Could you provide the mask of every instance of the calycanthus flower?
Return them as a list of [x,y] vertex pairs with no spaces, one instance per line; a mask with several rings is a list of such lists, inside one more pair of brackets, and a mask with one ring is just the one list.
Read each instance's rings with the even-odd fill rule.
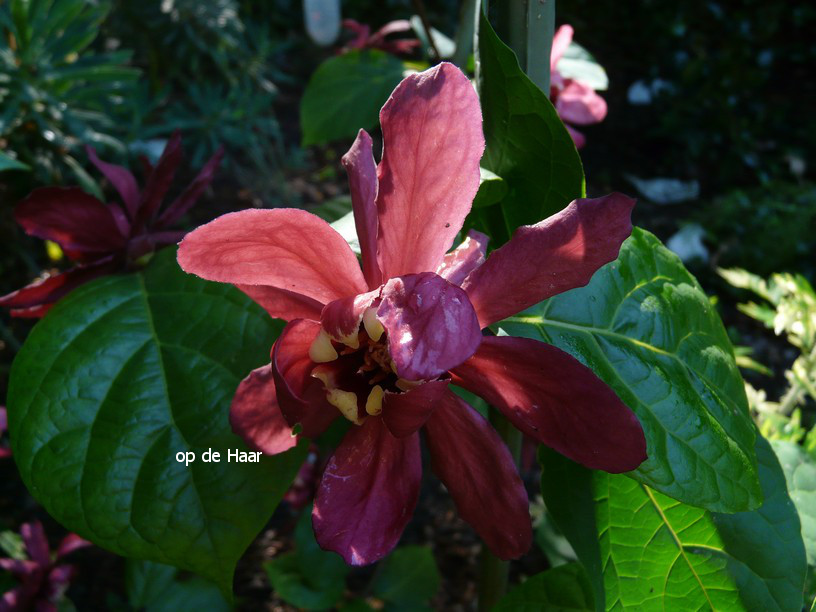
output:
[[144,188],[140,190],[133,174],[125,168],[101,161],[93,149],[86,147],[90,160],[109,181],[120,195],[122,203],[105,203],[76,187],[49,187],[36,189],[15,208],[15,218],[27,234],[58,243],[68,258],[77,263],[75,267],[27,286],[0,298],[0,306],[10,307],[12,316],[34,318],[44,316],[56,301],[78,286],[96,278],[131,267],[160,247],[178,242],[185,232],[166,229],[177,221],[192,207],[211,181],[223,154],[220,149],[205,165],[195,179],[172,203],[162,210],[161,205],[182,159],[181,137],[177,131],[169,140],[155,168],[144,160],[148,175]]
[[381,163],[374,165],[371,138],[362,130],[343,161],[349,176],[356,227],[362,253],[362,268],[343,238],[317,216],[297,209],[250,210],[227,214],[191,232],[179,246],[180,267],[203,278],[235,284],[275,317],[290,321],[272,348],[271,364],[253,371],[238,387],[229,416],[234,430],[256,449],[273,455],[294,446],[293,426],[309,438],[319,435],[340,414],[354,423],[330,459],[319,484],[312,516],[318,543],[355,565],[373,563],[394,548],[417,503],[421,481],[420,429],[424,429],[433,469],[455,500],[460,515],[472,525],[496,555],[507,560],[525,554],[531,543],[531,524],[526,493],[508,449],[488,422],[448,387],[453,383],[484,397],[524,433],[589,467],[621,472],[635,469],[646,457],[645,439],[637,418],[593,372],[565,352],[533,339],[482,335],[482,329],[562,291],[584,285],[600,266],[616,258],[622,241],[630,234],[632,200],[620,194],[575,201],[550,219],[517,230],[512,240],[485,259],[487,236],[473,231],[456,249],[447,252],[461,228],[479,185],[479,163],[484,147],[479,100],[468,78],[449,63],[403,79],[380,113],[384,144]]

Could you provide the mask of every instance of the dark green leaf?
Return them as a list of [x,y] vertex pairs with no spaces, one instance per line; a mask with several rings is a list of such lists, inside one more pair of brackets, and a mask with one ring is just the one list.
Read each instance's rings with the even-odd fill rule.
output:
[[429,600],[434,597],[439,587],[440,579],[431,549],[421,546],[404,546],[396,549],[388,558],[381,562],[370,589],[375,596],[385,601],[387,610],[417,610],[428,606]]
[[215,584],[194,575],[185,575],[174,567],[149,561],[131,560],[127,561],[125,579],[129,602],[133,609],[148,612],[175,612],[179,610],[205,610],[209,612],[227,612],[230,607]]
[[534,575],[513,589],[494,607],[492,612],[538,612],[544,610],[551,612],[569,612],[590,611],[595,610],[592,589],[583,567],[577,563],[570,563]]
[[484,168],[480,168],[480,186],[473,202],[473,208],[480,208],[499,203],[507,195],[507,186],[501,177],[490,171]]
[[[165,563],[197,572],[230,593],[233,570],[238,559],[268,519],[295,474],[305,454],[305,446],[276,457],[263,457],[259,463],[228,462],[228,449],[248,450],[228,425],[228,408],[239,381],[251,370],[268,361],[269,349],[281,326],[231,285],[207,283],[178,269],[172,248],[159,253],[145,271],[104,278],[85,285],[64,298],[32,331],[11,367],[7,409],[13,452],[22,477],[34,497],[65,527],[120,555]],[[201,454],[210,447],[221,452],[220,463],[203,463]],[[188,466],[175,460],[177,452],[195,451],[197,459]]]
[[360,129],[370,129],[377,126],[380,109],[402,78],[404,70],[403,63],[392,55],[376,50],[353,50],[347,53],[331,58],[319,66],[309,81],[301,102],[301,123],[304,146],[323,143],[342,138],[353,138]]
[[2,151],[0,151],[0,172],[11,170],[30,170],[29,166],[16,160],[16,159],[10,156]]
[[471,224],[492,236],[494,248],[504,243],[518,226],[535,223],[561,210],[571,201],[582,196],[584,181],[582,165],[572,140],[548,98],[522,71],[514,54],[498,37],[484,16],[480,21],[477,70],[487,146],[481,165],[502,177],[507,185],[507,194],[496,208],[474,211]]
[[[681,503],[625,476],[589,471],[546,449],[539,453],[543,468],[542,493],[550,511],[569,539],[580,532],[580,537],[571,542],[587,570],[596,593],[596,609],[739,610],[800,610],[807,566],[798,518],[785,489],[784,475],[767,441],[758,435],[756,446],[764,503],[758,510],[735,514],[713,513]],[[587,495],[563,495],[577,484],[585,492],[587,481],[594,500],[587,509]],[[590,540],[598,538],[593,551]]]
[[816,461],[798,445],[787,441],[773,440],[771,445],[778,458],[784,472],[790,497],[797,509],[802,525],[802,533],[809,565],[816,565]]
[[512,336],[525,336],[548,342],[572,354],[596,372],[637,415],[644,429],[648,446],[648,459],[631,475],[641,482],[676,499],[714,511],[735,512],[757,507],[762,501],[754,453],[755,430],[749,415],[743,384],[724,327],[704,292],[678,259],[650,233],[637,229],[623,245],[618,259],[600,269],[586,287],[560,294],[500,324],[502,329]]

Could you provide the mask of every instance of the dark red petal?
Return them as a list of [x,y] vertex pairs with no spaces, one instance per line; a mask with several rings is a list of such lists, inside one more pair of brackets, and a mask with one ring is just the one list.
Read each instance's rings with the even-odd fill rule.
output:
[[439,380],[422,384],[404,393],[386,392],[383,399],[382,418],[391,433],[396,437],[404,437],[414,433],[422,427],[437,407],[441,399],[447,391],[449,380]]
[[418,500],[421,478],[421,458],[418,434],[399,439],[390,434],[380,418],[370,417],[360,426],[352,426],[331,458],[323,474],[316,497],[312,517],[317,542],[323,549],[338,552],[349,565],[366,565],[381,559],[395,547],[405,527],[410,520]]
[[586,285],[600,267],[617,258],[621,244],[631,233],[631,212],[635,201],[621,194],[615,193],[600,198],[576,200],[560,212],[535,225],[519,227],[509,242],[492,253],[485,263],[470,274],[462,284],[477,312],[480,325],[484,327],[515,314],[552,296],[570,289]]
[[278,404],[274,378],[271,365],[265,365],[252,371],[239,385],[233,398],[230,409],[230,423],[234,432],[242,438],[251,447],[270,456],[284,452],[297,445],[297,436],[292,435],[292,428],[285,420]]
[[482,338],[476,315],[464,291],[435,274],[429,273],[403,276],[389,280],[382,291],[382,300],[376,315],[388,333],[389,352],[396,366],[398,376],[410,380],[431,380],[463,362],[475,352]]
[[94,545],[90,542],[73,533],[69,533],[60,543],[57,552],[56,556],[58,560],[75,551],[84,548]]
[[108,206],[77,188],[48,187],[35,190],[15,208],[15,219],[23,228],[27,234],[56,242],[67,251],[73,251],[86,256],[97,256],[122,249],[125,244],[125,237],[121,232]]
[[224,148],[220,146],[216,152],[206,163],[190,185],[168,206],[155,223],[155,227],[162,228],[170,225],[183,216],[196,202],[211,182],[224,154]]
[[140,204],[134,222],[134,229],[137,233],[142,230],[156,214],[172,182],[183,155],[180,132],[176,130],[171,136],[167,143],[161,156],[153,170],[147,179]]
[[95,150],[91,146],[86,146],[86,151],[90,160],[94,165],[110,182],[119,194],[128,212],[131,219],[134,217],[135,212],[139,205],[140,197],[139,189],[135,178],[129,170],[123,167],[100,160]]
[[453,498],[460,516],[472,526],[495,555],[504,560],[520,557],[528,551],[532,542],[532,529],[528,497],[512,457],[501,438],[484,418],[454,393],[447,389],[438,408],[431,416],[425,426],[433,470],[445,485]]
[[331,337],[339,341],[352,337],[356,339],[365,312],[378,297],[381,290],[377,289],[373,291],[355,296],[351,296],[334,301],[324,307],[321,314],[320,319],[323,327]]
[[555,347],[532,339],[502,336],[485,338],[476,354],[452,372],[453,382],[479,395],[502,412],[522,432],[587,467],[617,473],[636,469],[646,458],[646,443],[642,427],[633,412],[619,399],[615,393],[588,368],[568,354]]
[[430,69],[410,76],[400,83],[382,109],[380,115],[384,144],[382,160],[378,168],[379,188],[377,199],[379,218],[378,250],[383,280],[405,274],[435,270],[461,228],[479,186],[480,179],[479,164],[484,148],[479,99],[470,81],[460,70],[450,63],[442,63]]
[[461,285],[462,281],[474,270],[484,263],[489,237],[481,232],[470,230],[465,240],[455,249],[445,255],[442,262],[437,269],[436,273],[455,285]]
[[257,285],[235,285],[242,291],[267,311],[271,317],[282,319],[287,321],[300,318],[315,320],[319,320],[324,305],[311,298],[295,293],[273,287]]
[[16,309],[10,309],[9,313],[12,317],[19,318],[38,319],[43,317],[50,311],[54,304],[45,304],[45,305]]
[[365,130],[360,130],[356,139],[347,153],[343,156],[342,161],[348,175],[356,230],[361,250],[364,275],[370,290],[382,285],[381,274],[377,258],[377,242],[378,226],[376,201],[377,187],[377,172],[372,151],[372,140]]
[[262,210],[253,209],[226,214],[188,234],[180,244],[178,255],[179,265],[186,271],[206,279],[238,285],[262,285],[281,289],[313,299],[324,305],[336,299],[365,292],[367,287],[356,257],[344,239],[323,220],[308,212],[296,209],[282,209]]
[[339,414],[338,410],[327,402],[322,383],[310,375],[315,365],[309,357],[309,349],[320,330],[320,325],[317,321],[301,320],[293,320],[286,326],[274,346],[272,352],[272,369],[275,380],[278,404],[284,417],[293,428],[299,422],[303,436],[312,438],[322,433]]
[[49,566],[51,562],[50,548],[42,524],[36,520],[22,525],[20,531],[27,553],[30,559],[42,567]]

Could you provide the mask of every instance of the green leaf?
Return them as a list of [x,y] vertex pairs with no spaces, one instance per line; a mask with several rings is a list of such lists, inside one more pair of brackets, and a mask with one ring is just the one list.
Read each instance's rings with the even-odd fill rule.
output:
[[579,81],[595,90],[606,90],[609,84],[607,75],[604,69],[586,49],[575,42],[571,42],[556,67],[562,77]]
[[[235,563],[266,522],[303,461],[305,445],[276,457],[262,457],[259,463],[228,462],[228,449],[248,450],[227,423],[230,401],[241,378],[268,360],[269,349],[282,326],[230,285],[208,283],[179,270],[173,249],[166,249],[142,272],[103,278],[76,289],[35,326],[11,367],[8,398],[9,430],[17,466],[31,494],[66,528],[119,555],[165,563],[193,571],[216,582],[225,593],[230,592]],[[188,466],[176,461],[176,452],[196,452],[196,460]],[[204,463],[201,454],[209,448],[219,451],[221,462]]]
[[548,508],[568,538],[581,534],[571,542],[588,572],[596,594],[596,609],[759,610],[797,610],[801,608],[807,566],[798,517],[787,494],[782,470],[767,441],[757,436],[756,450],[765,502],[758,510],[735,514],[714,513],[676,501],[626,476],[592,472],[545,448],[539,454],[543,469],[542,492]]
[[591,611],[595,609],[592,588],[583,567],[577,563],[570,563],[536,574],[514,588],[493,608],[492,612],[537,612],[543,610],[550,612],[576,612]]
[[655,489],[678,500],[714,511],[735,512],[757,507],[762,502],[754,451],[755,430],[749,414],[743,385],[724,326],[703,291],[681,262],[651,234],[636,228],[621,248],[619,259],[599,269],[587,286],[558,295],[500,324],[505,333],[542,340],[569,352],[601,377],[637,415],[646,434],[648,458],[631,476]]
[[29,166],[21,162],[2,151],[0,151],[0,172],[11,170],[30,170]]
[[514,54],[498,37],[486,18],[482,15],[479,32],[477,71],[487,147],[481,165],[499,176],[507,183],[507,193],[499,206],[473,211],[471,224],[492,236],[494,248],[505,243],[517,226],[535,223],[561,210],[571,201],[582,196],[584,181],[582,165],[572,140],[548,98],[522,71]]
[[802,534],[807,554],[808,564],[812,566],[816,565],[816,462],[801,446],[787,441],[773,440],[771,444],[784,472],[789,494],[798,512],[802,526]]
[[405,546],[396,549],[388,558],[381,562],[371,586],[371,592],[377,597],[385,601],[387,610],[416,610],[428,608],[428,603],[437,593],[441,580],[431,550],[422,546]]
[[378,125],[379,111],[403,76],[404,64],[394,56],[378,50],[353,50],[327,60],[318,67],[308,83],[301,102],[301,126],[303,134],[303,146],[325,143],[342,138],[353,138],[360,129],[371,129]]
[[205,610],[213,612],[227,612],[230,607],[215,584],[197,576],[191,575],[186,576],[174,567],[154,562],[128,559],[126,566],[125,580],[129,603],[134,610],[143,610],[147,612],[175,612],[179,610]]
[[473,202],[473,208],[480,208],[499,203],[506,195],[508,190],[506,184],[503,179],[491,171],[484,168],[480,168],[480,186]]

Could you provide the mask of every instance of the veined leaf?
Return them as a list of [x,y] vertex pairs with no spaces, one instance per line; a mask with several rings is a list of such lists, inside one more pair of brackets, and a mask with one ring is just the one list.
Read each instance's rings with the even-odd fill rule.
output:
[[816,566],[816,461],[800,446],[791,442],[779,440],[772,440],[771,444],[784,472],[790,497],[797,509],[802,525],[802,534],[806,550],[809,565]]
[[588,612],[595,609],[592,589],[583,567],[578,563],[569,563],[545,571],[530,577],[506,594],[492,612],[538,612],[542,610],[564,612]]

